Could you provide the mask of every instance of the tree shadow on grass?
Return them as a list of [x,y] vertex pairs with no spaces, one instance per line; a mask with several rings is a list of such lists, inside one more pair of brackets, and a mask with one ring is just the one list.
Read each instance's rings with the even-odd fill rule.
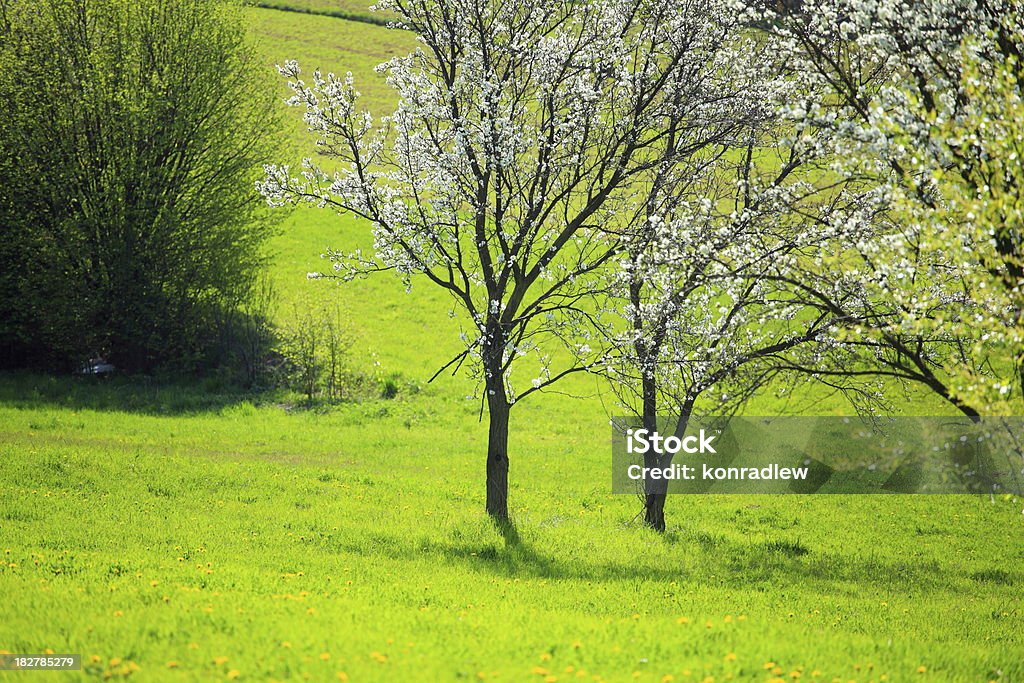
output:
[[[508,575],[514,575],[518,573],[549,578],[558,578],[560,570],[553,557],[542,554],[535,550],[531,544],[523,540],[514,522],[495,522],[495,526],[504,543],[504,549],[497,546],[486,546],[483,554],[477,553],[475,557],[482,558],[484,562],[494,563],[495,570],[500,563]],[[453,552],[457,546],[449,546],[446,550],[442,548],[442,552],[450,556],[453,560],[457,557]],[[474,557],[471,550],[469,557]]]
[[[595,560],[584,557],[561,558],[539,551],[513,528],[498,529],[500,538],[492,543],[453,542],[425,540],[413,543],[405,537],[377,536],[374,550],[394,560],[431,560],[477,572],[509,578],[529,578],[575,581],[637,581],[689,583],[748,589],[762,586],[772,589],[790,585],[830,595],[859,595],[867,588],[874,590],[968,591],[986,582],[1012,586],[1024,577],[1000,572],[996,582],[976,567],[953,569],[934,562],[888,558],[880,555],[848,556],[815,550],[790,541],[776,540],[747,543],[699,534],[681,534],[665,537],[663,542],[678,550],[678,564],[673,567],[675,553],[667,558],[662,552],[649,559],[644,557],[643,549],[652,539],[638,537],[636,559],[627,563]],[[365,553],[365,546],[343,547],[344,552]]]
[[77,410],[114,411],[156,415],[175,415],[218,412],[226,408],[246,402],[262,402],[270,399],[270,395],[234,388],[230,384],[214,379],[156,379],[138,376],[128,376],[104,378],[80,376],[54,376],[23,372],[0,372],[0,405],[22,409],[46,409],[63,408]]

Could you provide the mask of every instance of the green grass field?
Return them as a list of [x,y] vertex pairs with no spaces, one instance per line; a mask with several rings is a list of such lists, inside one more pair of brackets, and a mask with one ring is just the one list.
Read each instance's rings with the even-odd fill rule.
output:
[[[524,407],[514,434],[513,499],[521,540],[508,544],[482,515],[482,432],[471,403],[434,389],[322,411],[296,410],[242,396],[217,396],[187,388],[80,384],[30,377],[5,377],[2,386],[3,497],[0,503],[0,581],[4,597],[0,640],[10,652],[79,652],[87,657],[86,676],[134,675],[143,680],[289,679],[448,680],[479,676],[503,680],[772,680],[1022,680],[1021,501],[968,496],[822,497],[698,496],[670,500],[670,531],[664,539],[629,522],[638,508],[635,498],[607,494],[607,445],[601,416],[564,401]],[[9,679],[46,675],[8,672]]]
[[[401,283],[386,277],[339,285],[305,279],[323,249],[368,246],[366,226],[311,209],[288,213],[272,246],[272,276],[281,294],[280,317],[299,304],[340,301],[355,341],[349,363],[354,369],[403,378],[398,396],[308,409],[285,393],[231,394],[214,382],[191,384],[0,375],[0,651],[82,653],[82,672],[0,672],[2,681],[135,679],[139,680],[566,681],[1024,681],[1024,502],[1018,499],[965,496],[679,496],[668,500],[669,532],[662,536],[641,528],[636,497],[610,495],[610,395],[595,379],[568,385],[582,399],[551,393],[512,410],[512,502],[519,538],[504,537],[483,515],[485,430],[469,380],[446,376],[425,382],[459,347],[446,298],[418,282],[407,295]],[[269,63],[293,57],[326,69],[356,72],[378,112],[390,102],[387,89],[366,73],[376,63],[411,46],[410,36],[328,17],[250,9]],[[750,413],[843,411],[837,398],[806,392],[784,404],[769,396],[751,406]],[[905,400],[906,412],[936,410],[924,395]]]

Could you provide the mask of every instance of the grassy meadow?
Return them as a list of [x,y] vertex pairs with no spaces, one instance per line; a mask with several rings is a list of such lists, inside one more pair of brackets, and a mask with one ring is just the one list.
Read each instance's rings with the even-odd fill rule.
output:
[[[142,681],[293,680],[328,681],[841,681],[1024,681],[1024,501],[1009,496],[678,496],[668,500],[669,532],[663,536],[642,528],[635,497],[610,495],[610,393],[592,378],[514,407],[511,436],[511,503],[519,537],[502,536],[483,514],[485,429],[470,381],[445,374],[429,385],[426,380],[458,350],[458,321],[449,320],[446,297],[417,282],[410,292],[388,276],[342,284],[306,280],[306,272],[325,268],[322,249],[369,247],[366,226],[319,211],[300,209],[282,215],[281,232],[270,245],[281,320],[298,307],[339,301],[354,341],[348,363],[374,378],[397,378],[397,395],[311,408],[286,393],[237,394],[212,381],[189,384],[121,378],[103,381],[0,374],[0,651],[81,653],[82,672],[0,672],[0,681],[137,679]],[[356,73],[369,107],[383,113],[391,99],[373,65],[414,45],[409,36],[369,24],[316,15],[249,8],[268,65],[292,57],[312,67]],[[749,407],[752,414],[844,411],[838,398],[807,391],[782,401],[768,395]],[[899,398],[908,415],[943,409],[925,395]],[[288,129],[296,159],[308,153],[293,110]]]

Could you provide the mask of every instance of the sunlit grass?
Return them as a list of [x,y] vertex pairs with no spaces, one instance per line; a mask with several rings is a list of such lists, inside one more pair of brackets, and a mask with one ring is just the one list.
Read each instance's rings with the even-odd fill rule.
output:
[[348,676],[355,680],[445,679],[482,674],[501,680],[575,680],[579,669],[607,680],[659,680],[767,680],[774,676],[827,680],[914,680],[923,666],[930,680],[1020,680],[1024,629],[1018,588],[1023,550],[1019,501],[963,496],[877,497],[683,496],[670,501],[670,531],[663,539],[633,523],[636,499],[608,494],[607,427],[565,401],[527,408],[513,438],[513,503],[521,539],[509,545],[482,515],[482,432],[474,404],[433,391],[321,411],[299,410],[239,397],[196,411],[173,394],[155,395],[127,413],[110,403],[91,404],[88,386],[60,398],[59,386],[30,391],[32,380],[6,378],[0,417],[2,500],[0,508],[0,582],[5,598],[0,643],[8,651],[80,652],[90,660],[85,673],[122,675],[131,662],[142,680],[225,678],[232,670],[249,679]]
[[[394,93],[386,83],[384,75],[374,72],[376,66],[392,57],[408,54],[417,44],[409,32],[330,17],[258,8],[248,8],[245,13],[252,21],[253,33],[267,70],[274,71],[276,65],[292,59],[299,61],[305,77],[311,79],[313,71],[318,69],[325,73],[333,72],[341,76],[351,71],[356,79],[356,86],[362,95],[361,104],[377,118],[391,113],[396,103]],[[294,158],[283,160],[295,163],[304,156],[313,156],[312,140],[301,121],[301,110],[286,111],[290,147],[295,150]],[[291,95],[284,78],[277,78],[282,101]]]

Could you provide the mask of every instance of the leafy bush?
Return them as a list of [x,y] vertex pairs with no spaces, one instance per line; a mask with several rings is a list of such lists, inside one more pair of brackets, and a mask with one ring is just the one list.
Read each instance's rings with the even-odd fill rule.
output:
[[333,401],[349,398],[348,394],[355,382],[344,361],[351,341],[346,329],[340,308],[336,305],[307,305],[296,307],[291,322],[283,326],[275,350],[280,353],[283,361],[282,374],[283,383],[290,388],[305,394],[309,403],[318,397]]
[[262,260],[261,248],[270,231],[252,187],[260,164],[271,151],[273,90],[260,84],[261,73],[236,8],[205,0],[0,0],[0,181],[6,189],[0,195],[0,349],[0,366],[74,367],[85,358],[101,354],[124,370],[148,370],[169,362],[193,366],[204,359],[217,336],[210,331],[218,311],[238,307],[250,293]]

